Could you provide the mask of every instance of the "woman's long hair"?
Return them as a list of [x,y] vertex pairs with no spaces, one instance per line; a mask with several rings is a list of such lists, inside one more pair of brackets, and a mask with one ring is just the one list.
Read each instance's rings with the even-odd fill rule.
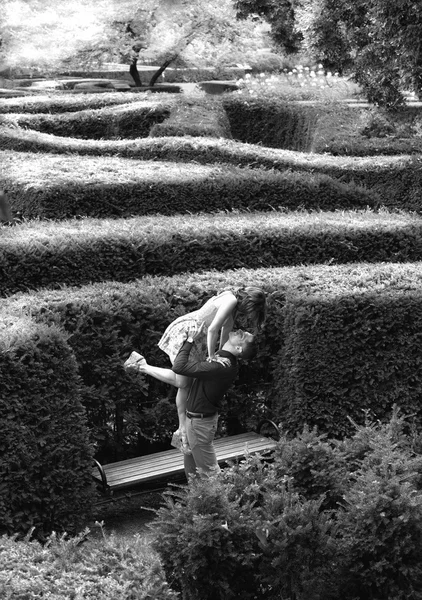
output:
[[235,318],[237,314],[241,314],[247,317],[258,330],[262,328],[266,317],[266,296],[262,289],[254,286],[248,286],[243,288],[240,288],[234,292],[237,299],[237,304],[234,316]]

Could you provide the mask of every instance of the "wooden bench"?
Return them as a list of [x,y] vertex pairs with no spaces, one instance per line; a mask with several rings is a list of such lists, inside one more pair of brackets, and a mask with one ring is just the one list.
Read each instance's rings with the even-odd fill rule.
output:
[[[142,486],[148,488],[152,482],[163,481],[184,477],[183,455],[177,448],[104,465],[95,460],[96,468],[91,472],[96,482],[104,493],[110,497],[124,493],[128,490]],[[267,453],[276,446],[276,440],[261,433],[264,425],[271,425],[278,440],[280,434],[277,425],[266,418],[258,424],[257,432],[250,432],[222,438],[215,439],[214,444],[219,465],[225,463],[229,460],[238,459],[247,454],[258,453]]]

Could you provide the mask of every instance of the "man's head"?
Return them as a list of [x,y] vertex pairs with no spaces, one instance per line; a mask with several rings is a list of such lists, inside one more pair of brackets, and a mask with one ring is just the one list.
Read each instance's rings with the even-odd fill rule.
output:
[[237,357],[245,359],[249,359],[253,358],[256,354],[257,349],[255,340],[254,336],[250,333],[242,330],[237,330],[229,332],[229,338],[224,347],[224,349],[228,350]]

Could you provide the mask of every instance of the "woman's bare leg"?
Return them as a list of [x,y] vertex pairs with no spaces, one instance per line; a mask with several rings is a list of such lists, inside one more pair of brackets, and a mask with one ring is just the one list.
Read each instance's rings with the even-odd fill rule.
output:
[[186,405],[191,383],[191,379],[189,377],[178,375],[170,369],[158,367],[148,364],[143,357],[143,360],[138,362],[135,368],[140,372],[153,377],[158,380],[178,388],[176,399],[176,403],[179,425],[176,434],[180,437],[182,444],[182,451],[186,453],[189,452],[186,434]]

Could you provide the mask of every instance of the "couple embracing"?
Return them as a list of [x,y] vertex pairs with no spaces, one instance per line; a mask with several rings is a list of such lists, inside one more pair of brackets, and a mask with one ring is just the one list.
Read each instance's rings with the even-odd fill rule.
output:
[[184,455],[184,466],[187,478],[191,475],[219,470],[217,459],[213,443],[218,421],[218,414],[224,395],[237,377],[239,359],[252,359],[256,353],[256,344],[254,334],[241,330],[234,330],[234,325],[238,317],[246,318],[256,331],[261,328],[265,319],[266,309],[266,299],[262,290],[255,287],[247,287],[234,291],[226,290],[212,297],[198,310],[179,317],[169,325],[157,345],[168,355],[172,364],[172,369],[161,368],[149,364],[143,356],[134,352],[125,364],[125,370],[141,372],[178,388],[176,398],[179,426],[175,433]]

